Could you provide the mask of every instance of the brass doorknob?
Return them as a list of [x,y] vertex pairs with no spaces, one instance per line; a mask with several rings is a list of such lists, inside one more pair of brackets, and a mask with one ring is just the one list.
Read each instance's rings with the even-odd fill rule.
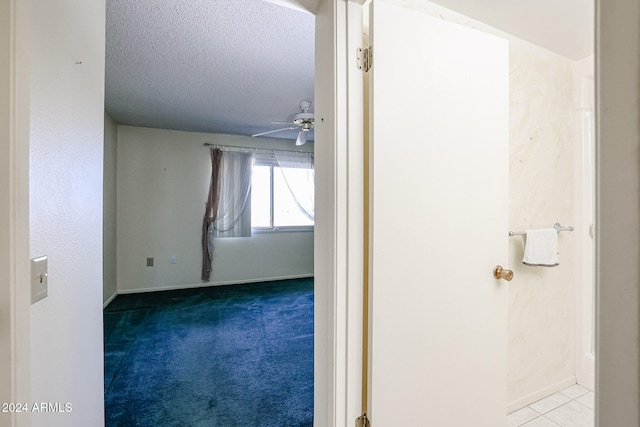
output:
[[513,271],[505,269],[501,266],[499,265],[494,268],[493,273],[494,277],[497,279],[503,279],[507,281],[511,281],[514,275]]

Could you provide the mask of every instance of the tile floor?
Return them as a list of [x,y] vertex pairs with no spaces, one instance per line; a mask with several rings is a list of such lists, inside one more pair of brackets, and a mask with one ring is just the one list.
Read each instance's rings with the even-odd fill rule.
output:
[[507,416],[507,427],[594,427],[594,393],[586,388],[576,384],[512,413]]

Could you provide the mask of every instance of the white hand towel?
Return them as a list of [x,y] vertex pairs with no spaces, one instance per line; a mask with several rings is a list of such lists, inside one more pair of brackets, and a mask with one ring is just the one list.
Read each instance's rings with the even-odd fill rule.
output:
[[557,231],[553,228],[546,229],[526,230],[526,236],[523,263],[532,266],[546,266],[551,267],[559,265],[558,260],[558,240]]

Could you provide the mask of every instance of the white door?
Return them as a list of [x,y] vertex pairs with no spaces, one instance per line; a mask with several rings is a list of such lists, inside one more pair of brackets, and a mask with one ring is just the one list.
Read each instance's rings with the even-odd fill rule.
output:
[[500,263],[507,268],[508,252],[508,45],[505,40],[382,0],[371,1],[370,26],[373,61],[370,90],[370,296],[370,346],[369,417],[373,426],[499,427],[506,424],[507,281],[493,279],[493,268]]

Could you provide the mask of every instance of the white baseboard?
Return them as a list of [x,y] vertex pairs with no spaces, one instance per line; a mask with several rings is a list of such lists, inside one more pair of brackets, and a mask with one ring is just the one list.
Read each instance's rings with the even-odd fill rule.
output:
[[510,413],[527,406],[541,399],[551,395],[572,385],[576,384],[576,376],[571,376],[562,380],[522,397],[512,401],[507,404],[507,413]]
[[593,353],[588,352],[583,354],[578,366],[577,367],[577,383],[580,385],[593,391],[595,388],[595,357]]
[[276,277],[241,280],[214,282],[203,282],[195,284],[176,285],[147,288],[131,289],[118,290],[118,294],[127,294],[142,293],[175,290],[219,286],[256,283],[274,281],[295,279],[310,278],[315,276],[312,274],[303,274],[305,275],[284,276]]
[[118,294],[118,292],[115,293],[105,301],[103,305],[103,309],[107,307],[115,298]]

